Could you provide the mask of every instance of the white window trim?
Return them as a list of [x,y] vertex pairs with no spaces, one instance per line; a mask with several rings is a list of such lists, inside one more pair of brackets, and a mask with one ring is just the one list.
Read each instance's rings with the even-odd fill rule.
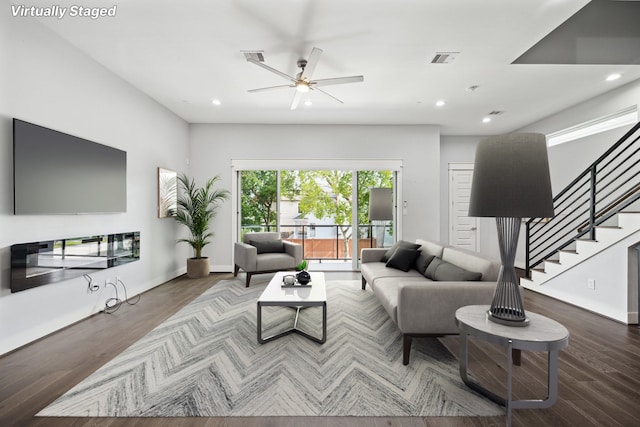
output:
[[550,147],[610,130],[620,127],[637,123],[638,117],[637,104],[612,114],[598,118],[546,135],[547,139],[547,146]]

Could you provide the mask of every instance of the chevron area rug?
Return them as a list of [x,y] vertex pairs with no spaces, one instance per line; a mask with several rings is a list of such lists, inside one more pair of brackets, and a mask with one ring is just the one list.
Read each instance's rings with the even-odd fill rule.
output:
[[[359,281],[347,280],[327,281],[328,332],[326,344],[317,344],[297,334],[292,334],[262,345],[256,342],[256,302],[267,281],[246,288],[241,280],[226,280],[217,284],[40,412],[38,416],[135,417],[233,416],[482,416],[503,415],[503,409],[466,388],[459,377],[457,361],[437,339],[414,339],[410,365],[402,366],[401,335],[372,292],[361,290]],[[295,311],[285,307],[264,307],[265,336],[291,327]],[[312,307],[301,311],[298,326],[317,336],[321,327],[321,308]]]

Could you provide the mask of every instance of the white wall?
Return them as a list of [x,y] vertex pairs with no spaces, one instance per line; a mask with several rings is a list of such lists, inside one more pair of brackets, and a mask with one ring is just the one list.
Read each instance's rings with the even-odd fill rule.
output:
[[[197,181],[201,182],[216,174],[222,174],[221,187],[231,189],[231,161],[238,159],[400,159],[403,163],[402,199],[407,201],[407,213],[403,218],[403,239],[412,240],[417,238],[440,239],[440,158],[439,129],[435,126],[362,126],[328,125],[230,125],[199,124],[191,126],[191,169]],[[203,250],[212,259],[212,270],[217,271],[230,271],[232,266],[231,251],[233,235],[231,203],[225,203],[220,210],[214,230],[216,234],[213,244]]]
[[[623,127],[551,147],[548,149],[551,176],[554,194],[560,191],[610,147],[634,125]],[[521,129],[517,132],[537,132],[547,134],[551,133],[620,111],[626,108],[640,104],[640,79],[612,91],[596,97],[557,113]]]
[[[130,295],[143,291],[174,277],[184,270],[185,249],[176,249],[177,224],[171,219],[157,219],[157,166],[180,170],[186,168],[184,159],[188,157],[188,125],[182,120],[74,48],[31,18],[15,18],[4,12],[0,17],[0,187],[0,355],[101,310],[111,290],[87,295],[85,279],[80,278],[48,285],[13,294],[9,292],[10,264],[10,245],[50,239],[129,231],[141,231],[141,260],[130,264],[98,272],[93,276],[99,284],[118,275],[126,284]],[[127,212],[123,214],[101,215],[13,216],[12,147],[12,117],[35,123],[127,151]],[[131,309],[143,309],[144,297],[140,307]]]
[[[636,281],[630,282],[630,278],[636,278],[638,273],[631,271],[636,265],[630,257],[636,258],[635,250],[629,250],[640,242],[640,232],[636,232],[608,249],[599,253],[561,275],[557,276],[534,288],[528,285],[528,289],[568,302],[572,304],[603,315],[623,323],[637,321],[637,298],[637,292],[629,289],[628,283],[638,286]],[[595,289],[589,289],[586,282],[590,279],[595,280]]]
[[553,191],[554,195],[561,191],[603,154],[622,137],[631,126],[627,126],[565,143],[553,146],[548,149],[550,173]]

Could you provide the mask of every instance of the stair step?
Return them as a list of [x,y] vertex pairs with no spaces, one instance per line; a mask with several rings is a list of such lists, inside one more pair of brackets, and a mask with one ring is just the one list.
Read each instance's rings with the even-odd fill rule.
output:
[[619,225],[626,229],[628,227],[632,228],[636,228],[640,227],[640,212],[620,212],[618,216]]
[[520,278],[520,284],[523,285],[532,285],[536,283],[532,280],[528,278],[524,277]]
[[531,273],[531,281],[534,282],[538,283],[543,282],[549,279],[551,276],[544,272],[532,270]]
[[572,244],[556,252],[551,259],[545,259],[541,265],[531,269],[531,278],[521,278],[521,283],[526,287],[534,288],[543,284],[606,249],[617,242],[640,231],[640,212],[636,203],[631,210],[626,210],[618,213],[600,225],[595,227],[595,239],[591,239],[588,235],[574,239]]

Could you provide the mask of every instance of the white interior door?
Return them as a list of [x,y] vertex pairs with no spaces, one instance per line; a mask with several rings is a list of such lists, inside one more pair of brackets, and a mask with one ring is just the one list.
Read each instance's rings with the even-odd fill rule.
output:
[[450,197],[449,210],[449,244],[455,246],[478,252],[479,250],[479,219],[474,217],[468,217],[468,211],[469,207],[473,172],[473,164],[450,164],[449,171],[449,193]]

